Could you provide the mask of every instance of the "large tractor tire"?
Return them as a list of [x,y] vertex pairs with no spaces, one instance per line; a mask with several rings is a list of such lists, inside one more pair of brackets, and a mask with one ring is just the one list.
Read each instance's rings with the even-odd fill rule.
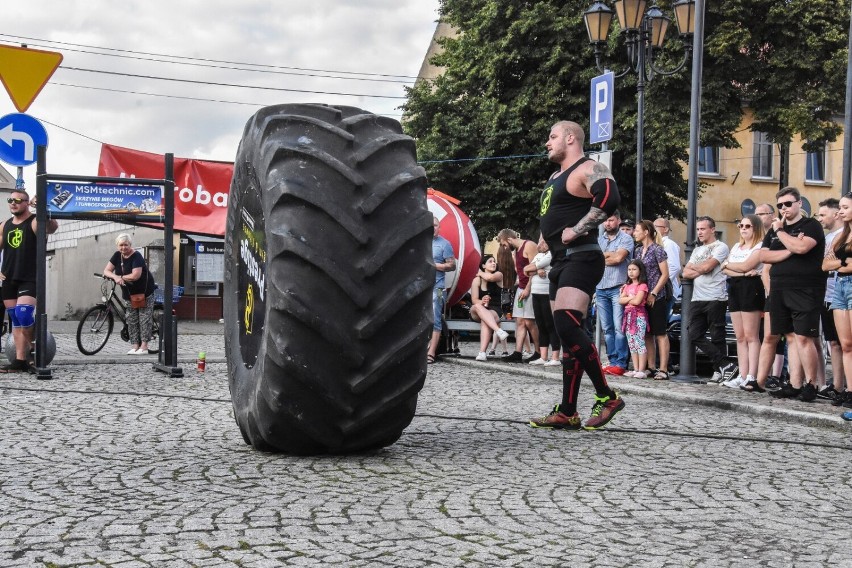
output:
[[432,217],[427,208],[425,171],[416,164],[415,144],[401,129],[399,123],[353,107],[295,104],[264,108],[248,121],[238,150],[229,200],[225,246],[225,345],[235,418],[245,441],[257,449],[298,454],[349,453],[384,447],[396,441],[413,418],[418,394],[427,374],[425,353],[432,326],[431,297],[435,271],[431,256]]

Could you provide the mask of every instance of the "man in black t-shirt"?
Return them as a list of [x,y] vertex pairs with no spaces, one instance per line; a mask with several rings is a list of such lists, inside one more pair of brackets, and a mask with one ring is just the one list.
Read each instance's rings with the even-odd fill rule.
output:
[[[3,252],[3,261],[0,270],[0,280],[3,280],[2,296],[7,313],[12,322],[12,332],[16,349],[16,360],[0,367],[0,373],[26,372],[30,369],[27,361],[30,352],[34,334],[34,317],[36,300],[37,246],[36,237],[37,223],[34,214],[28,209],[31,205],[28,194],[22,189],[15,189],[7,200],[12,217],[6,220],[0,227],[0,246]],[[49,234],[55,233],[58,226],[56,220],[48,220],[45,231]]]
[[772,396],[780,398],[795,398],[807,402],[813,401],[816,397],[815,383],[818,365],[818,354],[812,338],[819,335],[820,315],[826,282],[821,268],[825,239],[821,225],[817,220],[803,215],[801,209],[801,195],[795,187],[785,187],[776,194],[780,218],[774,220],[764,240],[761,255],[761,262],[771,264],[770,281],[769,309],[772,335],[785,335],[788,345],[796,347],[789,350],[790,364],[790,382],[780,390],[772,392]]

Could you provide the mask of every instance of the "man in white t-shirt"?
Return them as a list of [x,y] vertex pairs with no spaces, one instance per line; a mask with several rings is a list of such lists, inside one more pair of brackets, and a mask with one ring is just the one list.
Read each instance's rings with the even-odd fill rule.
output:
[[669,279],[673,288],[673,294],[669,301],[680,299],[681,295],[682,287],[680,283],[680,273],[682,269],[681,253],[681,249],[677,243],[669,237],[671,229],[669,220],[662,218],[658,218],[653,223],[656,230],[662,237],[664,249],[667,255],[667,261],[669,272]]
[[[688,262],[683,268],[682,278],[693,280],[693,294],[689,309],[689,321],[688,328],[690,341],[710,358],[718,372],[711,381],[718,383],[734,375],[738,366],[727,359],[726,330],[727,291],[726,278],[721,266],[728,256],[729,248],[724,242],[717,240],[715,232],[715,221],[710,217],[704,216],[697,219],[697,239],[702,244],[693,251]],[[709,340],[705,335],[709,329],[710,335]]]

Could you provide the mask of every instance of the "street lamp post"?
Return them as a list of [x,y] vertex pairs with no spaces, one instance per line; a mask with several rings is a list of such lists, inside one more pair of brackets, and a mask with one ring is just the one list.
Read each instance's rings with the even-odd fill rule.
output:
[[610,32],[613,15],[617,14],[620,27],[625,37],[628,59],[628,67],[614,76],[621,77],[631,71],[637,74],[637,147],[635,216],[637,221],[642,220],[642,199],[644,179],[644,133],[645,87],[657,74],[667,76],[678,72],[689,59],[692,49],[692,36],[694,32],[694,18],[695,0],[678,0],[673,5],[679,36],[683,44],[684,58],[674,69],[666,70],[657,67],[654,62],[657,52],[662,48],[670,20],[654,3],[646,10],[647,0],[615,0],[613,10],[602,2],[596,2],[584,14],[589,39],[594,48],[596,64],[600,71],[605,72],[601,59]]

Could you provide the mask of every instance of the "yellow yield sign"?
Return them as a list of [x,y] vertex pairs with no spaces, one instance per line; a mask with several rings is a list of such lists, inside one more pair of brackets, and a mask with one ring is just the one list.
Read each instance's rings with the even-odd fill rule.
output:
[[0,46],[0,79],[18,111],[25,112],[33,102],[49,79],[60,64],[63,58],[62,53],[10,46]]

